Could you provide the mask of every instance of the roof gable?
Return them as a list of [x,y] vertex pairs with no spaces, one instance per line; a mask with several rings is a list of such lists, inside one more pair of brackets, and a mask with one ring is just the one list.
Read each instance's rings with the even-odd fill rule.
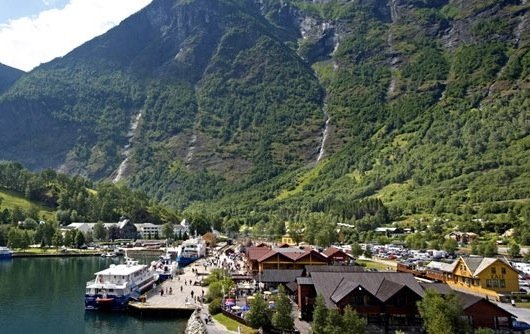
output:
[[406,286],[413,292],[422,297],[424,293],[423,289],[415,279],[413,275],[409,273],[387,272],[312,272],[311,277],[314,286],[317,293],[321,293],[324,297],[328,308],[337,308],[336,301],[340,301],[355,289],[360,287],[365,290],[376,298],[384,302],[400,291]]
[[385,302],[393,296],[398,292],[406,286],[386,279],[383,279],[376,294],[376,297],[380,300],[384,302]]
[[318,252],[313,249],[310,250],[305,252],[299,255],[296,259],[296,261],[300,261],[307,257],[311,257],[316,258],[324,262],[327,262],[327,257],[321,253]]

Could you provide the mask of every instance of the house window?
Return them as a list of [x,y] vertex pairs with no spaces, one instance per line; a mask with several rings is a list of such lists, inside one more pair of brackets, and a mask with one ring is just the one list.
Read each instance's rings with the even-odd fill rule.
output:
[[486,282],[486,287],[491,288],[492,286],[491,280],[489,279],[487,279]]
[[364,304],[364,296],[360,295],[355,295],[351,297],[351,302],[352,306],[363,306]]
[[505,288],[506,286],[505,280],[503,279],[501,279],[500,282],[500,286],[501,288]]
[[496,274],[496,268],[495,267],[491,267],[491,272],[492,274]]
[[506,268],[502,267],[501,270],[501,272],[503,275],[506,274]]

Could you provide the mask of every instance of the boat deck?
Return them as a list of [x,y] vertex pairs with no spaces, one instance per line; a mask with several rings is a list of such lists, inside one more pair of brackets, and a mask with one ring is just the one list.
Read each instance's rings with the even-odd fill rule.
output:
[[[189,316],[195,309],[204,307],[201,301],[197,301],[196,297],[206,295],[208,288],[197,284],[204,279],[212,268],[208,267],[204,268],[203,264],[206,260],[202,258],[183,269],[183,273],[165,281],[154,288],[144,295],[146,301],[129,302],[129,311],[136,314],[144,315]],[[198,274],[193,273],[192,269],[197,271]],[[190,296],[193,290],[193,298]],[[163,294],[160,293],[163,288]]]

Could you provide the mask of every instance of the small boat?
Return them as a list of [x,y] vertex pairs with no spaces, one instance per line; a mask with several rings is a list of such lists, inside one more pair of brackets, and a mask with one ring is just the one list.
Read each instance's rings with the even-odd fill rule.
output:
[[95,279],[86,283],[85,306],[85,310],[102,310],[121,311],[126,310],[129,301],[138,299],[142,293],[151,288],[158,279],[158,274],[150,270],[147,265],[138,264],[138,262],[126,257],[126,263],[117,265],[111,264],[109,268],[95,273]]
[[10,259],[12,258],[12,254],[13,252],[7,247],[0,247],[0,260]]
[[155,271],[159,276],[159,281],[162,282],[173,277],[178,269],[177,262],[172,260],[170,253],[167,252],[163,255],[161,255],[158,261],[153,261],[151,264],[151,270]]
[[188,265],[192,263],[200,258],[204,257],[206,253],[206,244],[204,240],[200,236],[198,237],[192,238],[185,241],[183,243],[178,249],[177,256],[177,262],[179,267],[183,267]]

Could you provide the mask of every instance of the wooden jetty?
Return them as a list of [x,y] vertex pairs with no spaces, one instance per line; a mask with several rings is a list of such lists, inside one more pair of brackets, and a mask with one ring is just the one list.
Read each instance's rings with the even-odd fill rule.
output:
[[201,259],[184,268],[182,273],[161,283],[140,298],[140,301],[134,302],[129,302],[129,313],[143,316],[189,317],[196,309],[203,307],[202,298],[207,294],[207,287],[201,285],[201,283],[212,268],[203,266],[205,259]]

